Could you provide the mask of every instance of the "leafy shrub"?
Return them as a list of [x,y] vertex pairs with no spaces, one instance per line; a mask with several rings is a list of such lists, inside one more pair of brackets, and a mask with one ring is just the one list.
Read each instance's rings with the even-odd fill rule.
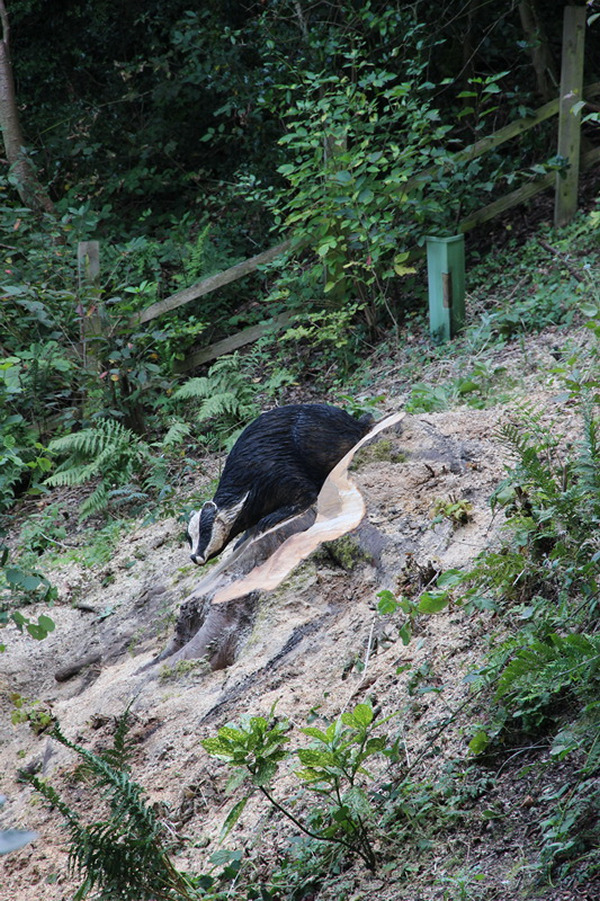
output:
[[18,357],[9,357],[0,361],[0,514],[10,507],[19,488],[23,491],[38,484],[41,477],[48,472],[51,462],[45,454],[43,446],[36,438],[36,434],[18,408],[23,404],[24,391],[21,380],[21,367]]
[[493,507],[505,510],[507,539],[500,552],[484,552],[469,573],[456,574],[455,588],[468,606],[505,613],[501,637],[496,636],[483,666],[467,678],[489,697],[485,721],[474,726],[470,751],[487,756],[531,744],[532,737],[548,747],[551,761],[568,762],[566,775],[560,770],[544,798],[551,806],[541,825],[541,843],[535,869],[545,880],[576,873],[581,881],[598,870],[596,821],[599,807],[596,780],[600,764],[598,682],[600,643],[595,632],[598,616],[598,561],[600,557],[600,424],[583,391],[576,394],[581,404],[581,438],[565,447],[563,438],[531,411],[520,422],[502,425],[498,435],[517,460],[491,498]]
[[[52,604],[57,596],[57,591],[43,575],[31,568],[24,565],[19,561],[10,561],[10,549],[0,540],[0,629],[11,622],[21,631],[26,630],[34,639],[43,640],[54,628],[54,621],[46,614],[40,614],[35,621],[31,619],[22,612],[22,608],[28,604],[39,603]],[[5,651],[5,645],[0,642],[0,652]]]
[[600,553],[600,424],[588,406],[582,412],[582,436],[569,459],[561,459],[557,452],[560,438],[531,415],[529,421],[533,431],[527,432],[517,425],[508,424],[500,428],[500,438],[517,457],[517,466],[496,491],[492,499],[493,505],[503,504],[508,516],[508,525],[512,528],[529,565],[543,585],[555,595],[561,589],[568,590],[571,595],[581,591],[589,600],[591,613],[595,606],[594,598],[598,590],[596,562]]
[[[363,765],[368,758],[380,754],[391,754],[392,750],[385,737],[372,735],[377,725],[373,709],[367,704],[359,704],[322,730],[312,726],[303,728],[300,732],[312,739],[311,746],[291,752],[287,750],[289,724],[285,719],[271,723],[262,717],[248,717],[238,726],[225,726],[219,730],[216,737],[204,740],[202,744],[211,755],[223,760],[236,770],[229,783],[230,789],[237,788],[246,779],[259,790],[276,810],[290,820],[303,834],[323,842],[328,842],[358,855],[369,869],[376,870],[377,862],[371,836],[375,812],[363,783],[371,776]],[[303,822],[285,806],[274,798],[270,785],[280,763],[296,755],[302,767],[295,772],[302,784],[319,798],[321,806],[312,810],[309,823]],[[250,796],[250,792],[231,809],[224,826],[225,831],[229,831],[239,819]]]

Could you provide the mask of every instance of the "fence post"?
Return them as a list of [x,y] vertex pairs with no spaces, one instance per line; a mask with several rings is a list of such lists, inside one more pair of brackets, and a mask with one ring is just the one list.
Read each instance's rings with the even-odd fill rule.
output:
[[[349,285],[345,267],[346,257],[344,252],[338,249],[338,258],[328,267],[324,265],[323,278],[323,288],[330,282],[335,283],[335,287],[328,292],[329,299],[336,305],[345,303],[349,296]],[[340,167],[336,161],[347,152],[347,131],[337,134],[333,131],[326,130],[323,136],[323,165],[325,177],[333,180]],[[336,193],[342,195],[347,192],[347,186],[340,183]],[[342,236],[332,229],[331,236],[343,240]],[[328,188],[333,192],[335,188]]]
[[565,225],[571,220],[576,212],[580,162],[580,128],[581,112],[576,106],[582,99],[585,34],[586,20],[586,6],[566,6],[564,10],[562,58],[559,115],[558,156],[568,159],[569,165],[565,173],[557,173],[555,200],[554,224],[558,227]]
[[79,242],[77,252],[78,274],[78,292],[79,296],[78,311],[80,319],[80,337],[82,361],[85,368],[93,368],[95,361],[95,355],[90,350],[90,342],[102,333],[101,317],[99,306],[99,295],[98,282],[100,270],[100,246],[98,241]]

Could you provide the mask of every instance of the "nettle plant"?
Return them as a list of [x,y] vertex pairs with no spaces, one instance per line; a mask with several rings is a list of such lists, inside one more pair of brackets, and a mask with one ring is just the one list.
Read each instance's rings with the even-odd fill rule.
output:
[[[292,822],[301,833],[320,842],[331,843],[341,851],[358,855],[370,871],[376,871],[377,859],[374,843],[375,809],[367,788],[371,775],[364,765],[366,760],[376,755],[392,756],[395,750],[385,736],[373,734],[387,719],[376,720],[376,714],[369,704],[358,704],[353,710],[344,713],[324,729],[308,726],[301,729],[301,733],[311,739],[310,746],[291,750],[286,747],[290,740],[290,723],[285,719],[273,719],[273,709],[269,718],[250,716],[243,719],[240,725],[228,725],[219,729],[217,735],[201,742],[209,754],[227,763],[234,771],[228,785],[228,791],[233,792],[246,782],[250,790],[233,807],[224,823],[224,833],[229,832],[238,821],[255,787],[278,812]],[[304,817],[293,812],[290,804],[284,805],[275,798],[271,784],[281,763],[295,759],[302,765],[295,773],[301,785],[317,796],[319,803]]]

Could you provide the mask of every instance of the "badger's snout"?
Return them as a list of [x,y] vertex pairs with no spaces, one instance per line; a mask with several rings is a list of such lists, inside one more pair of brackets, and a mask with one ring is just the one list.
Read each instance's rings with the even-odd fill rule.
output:
[[187,536],[191,551],[190,558],[195,565],[203,565],[207,558],[206,549],[210,543],[212,534],[216,508],[213,502],[208,502],[203,506],[201,511],[194,511],[189,521],[187,531]]

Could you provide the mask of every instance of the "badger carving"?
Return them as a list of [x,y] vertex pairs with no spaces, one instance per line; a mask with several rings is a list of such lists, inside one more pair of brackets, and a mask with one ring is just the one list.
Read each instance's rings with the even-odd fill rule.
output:
[[191,548],[191,560],[200,566],[216,555],[235,537],[254,527],[253,531],[260,532],[308,508],[316,499],[327,476],[344,455],[367,433],[373,423],[373,418],[369,413],[357,420],[342,410],[326,404],[294,404],[276,408],[261,415],[244,429],[229,454],[214,499],[204,504],[200,512],[193,513],[188,526],[188,538]]

